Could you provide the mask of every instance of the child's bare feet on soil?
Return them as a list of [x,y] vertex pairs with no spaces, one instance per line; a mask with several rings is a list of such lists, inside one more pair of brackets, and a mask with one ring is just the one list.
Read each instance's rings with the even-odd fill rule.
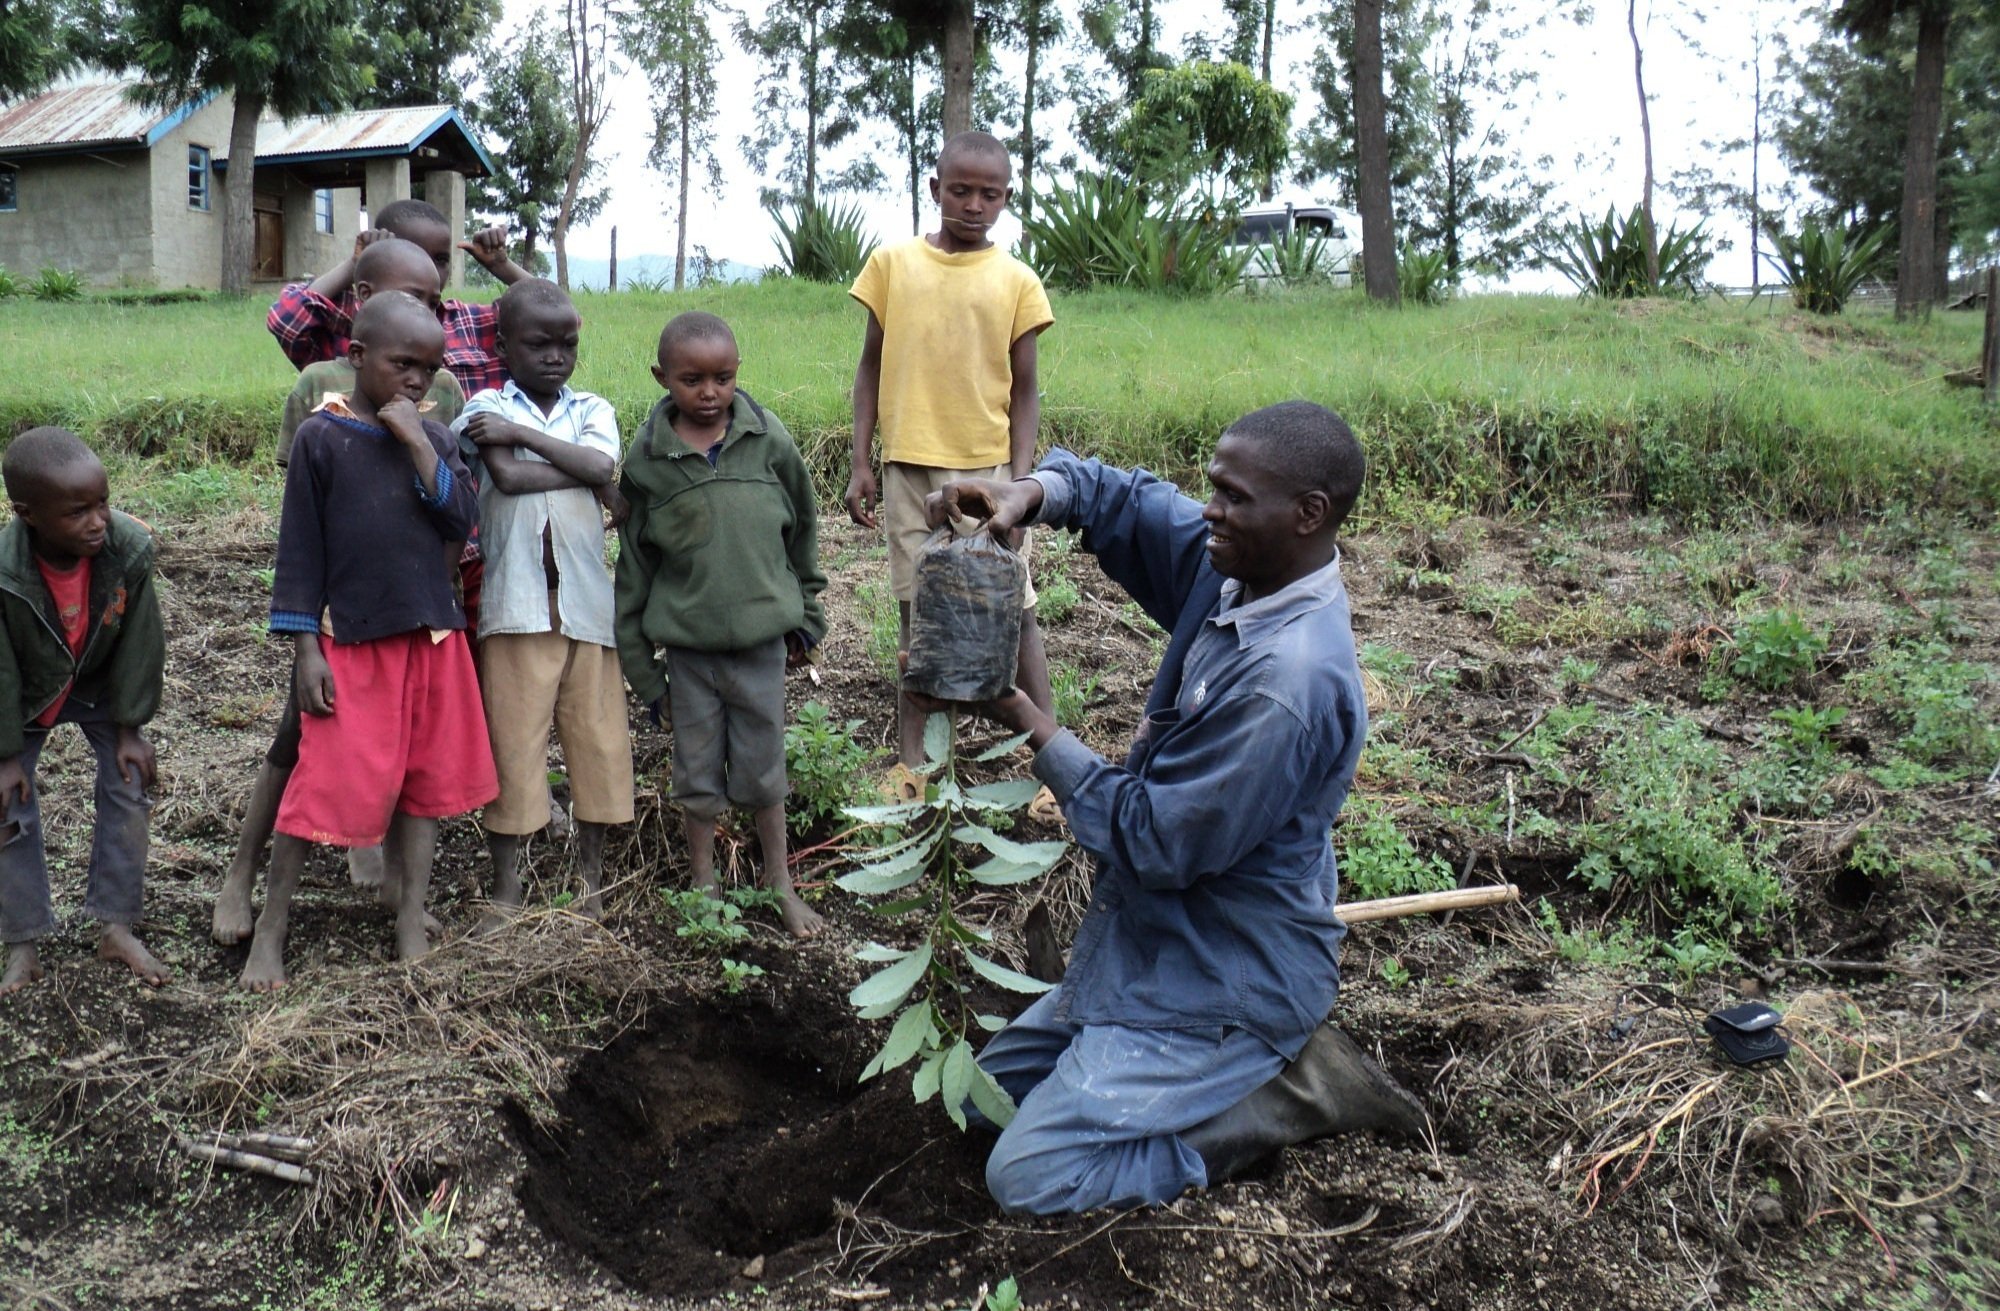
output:
[[171,976],[168,968],[154,957],[126,925],[107,924],[103,926],[98,951],[98,959],[123,963],[144,983],[156,988],[165,984]]
[[429,923],[435,923],[427,913],[414,917],[399,916],[397,926],[397,954],[399,960],[408,961],[419,959],[428,953],[430,946]]
[[491,902],[469,933],[474,938],[484,938],[493,936],[516,922],[521,914],[521,906],[496,900]]
[[239,978],[239,986],[254,993],[269,993],[286,987],[287,979],[282,959],[283,937],[267,933],[256,936],[253,940],[249,958]]
[[0,996],[9,995],[43,979],[44,972],[40,964],[37,946],[33,941],[9,945],[4,973],[0,973]]
[[785,929],[796,938],[809,938],[821,932],[825,926],[825,920],[793,893],[783,893],[781,897],[779,909]]
[[232,946],[250,938],[254,922],[251,898],[251,875],[240,876],[232,869],[218,893],[212,917],[211,939],[219,945]]
[[591,893],[573,904],[572,912],[592,922],[602,922],[604,914],[600,893]]

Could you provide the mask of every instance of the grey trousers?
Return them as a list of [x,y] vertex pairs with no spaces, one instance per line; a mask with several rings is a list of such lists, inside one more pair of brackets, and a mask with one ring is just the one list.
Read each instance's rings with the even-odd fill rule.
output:
[[[101,923],[132,925],[141,917],[143,880],[149,841],[150,800],[136,777],[129,784],[120,774],[116,758],[119,730],[99,709],[71,701],[58,713],[57,724],[74,723],[82,730],[96,755],[95,816],[84,912]],[[13,944],[46,938],[55,931],[35,768],[50,731],[30,724],[20,761],[29,781],[26,802],[9,800],[0,824],[13,826],[12,835],[0,847],[0,941]]]

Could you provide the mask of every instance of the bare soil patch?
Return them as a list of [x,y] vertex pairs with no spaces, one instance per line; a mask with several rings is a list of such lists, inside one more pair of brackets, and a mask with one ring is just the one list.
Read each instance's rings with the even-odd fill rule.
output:
[[[207,943],[208,906],[284,685],[283,651],[260,636],[273,523],[251,513],[161,528],[172,647],[146,936],[177,974],[155,994],[94,963],[80,908],[88,828],[88,753],[65,733],[51,744],[42,781],[63,931],[50,943],[51,982],[0,1005],[0,1306],[80,1308],[956,1306],[1011,1272],[1032,1306],[1493,1308],[1983,1306],[2000,1298],[1987,1198],[1999,1154],[1993,801],[1980,770],[1892,786],[1877,775],[1911,727],[1844,681],[1917,628],[1947,632],[1954,660],[2000,664],[1994,539],[1975,530],[1782,525],[1724,534],[1624,518],[1535,525],[1477,520],[1358,536],[1345,557],[1376,722],[1342,852],[1397,834],[1449,881],[1513,880],[1530,902],[1503,912],[1357,928],[1343,960],[1343,1020],[1432,1110],[1438,1141],[1418,1148],[1347,1139],[1293,1149],[1246,1179],[1152,1212],[1046,1221],[998,1216],[983,1192],[983,1145],[890,1081],[855,1083],[880,1034],[847,1012],[854,944],[899,932],[825,884],[843,852],[833,832],[803,840],[797,873],[833,926],[821,941],[794,947],[761,912],[734,956],[766,971],[730,996],[711,953],[681,938],[658,893],[685,880],[677,829],[661,796],[667,739],[633,714],[643,790],[640,822],[615,842],[606,926],[545,910],[490,944],[465,941],[486,873],[476,828],[448,823],[433,903],[451,936],[427,963],[394,965],[388,926],[330,854],[315,858],[295,921],[293,992],[273,1003],[231,991],[244,954]],[[1775,711],[1840,707],[1825,775],[1806,804],[1746,820],[1791,897],[1773,929],[1688,972],[1616,950],[1621,931],[1671,938],[1671,908],[1654,890],[1579,877],[1586,825],[1606,822],[1599,775],[1539,754],[1553,717],[1606,740],[1640,735],[1639,724],[1690,720],[1735,775],[1760,766]],[[1100,751],[1119,752],[1141,705],[1158,638],[1081,557],[1062,563],[1077,599],[1048,629],[1052,659],[1073,677],[1078,731]],[[818,684],[792,685],[886,746],[889,701],[869,638],[878,549],[832,521],[824,536],[834,625]],[[1796,605],[1831,636],[1810,674],[1782,692],[1705,693],[1741,614]],[[200,1167],[170,1149],[175,1133],[260,1128],[318,1137],[320,1179],[311,1189]],[[1778,1072],[1726,1068],[1694,1026],[1707,1007],[1758,993],[1794,1014],[1799,1049]],[[530,849],[531,893],[544,907],[567,887],[566,849],[546,840]],[[1017,964],[1025,899],[994,895],[973,909]],[[1088,879],[1078,864],[1044,890],[1059,932],[1073,931]],[[724,860],[747,882],[753,844],[726,834]]]

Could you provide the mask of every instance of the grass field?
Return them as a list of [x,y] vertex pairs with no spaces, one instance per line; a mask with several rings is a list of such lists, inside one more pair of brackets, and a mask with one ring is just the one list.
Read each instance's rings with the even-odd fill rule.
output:
[[[1989,510],[2000,498],[2000,433],[1971,390],[1946,386],[1941,375],[1976,361],[1979,325],[1973,315],[1940,314],[1925,325],[1899,325],[1875,313],[1823,321],[1794,313],[1784,301],[1608,304],[1535,297],[1471,297],[1439,309],[1380,312],[1349,291],[1178,301],[1120,293],[1061,297],[1041,354],[1046,439],[1189,479],[1215,433],[1241,412],[1301,395],[1337,407],[1357,425],[1374,459],[1377,514],[1413,497],[1480,511],[1608,498],[1631,508],[1730,516],[1747,508],[1812,517],[1905,507]],[[268,446],[291,370],[262,328],[262,303],[219,301],[161,306],[11,302],[0,312],[0,344],[17,373],[0,398],[0,426],[63,422],[108,445],[184,467],[250,460]],[[743,384],[790,424],[820,471],[830,499],[843,466],[860,312],[840,288],[779,280],[674,294],[585,295],[586,338],[577,384],[613,399],[629,432],[658,394],[648,372],[657,327],[684,308],[711,309],[733,322],[744,349]]]

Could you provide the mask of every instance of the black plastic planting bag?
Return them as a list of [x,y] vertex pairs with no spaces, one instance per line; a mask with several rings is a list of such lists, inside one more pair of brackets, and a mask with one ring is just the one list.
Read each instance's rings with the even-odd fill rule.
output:
[[915,561],[909,650],[904,682],[908,689],[943,700],[968,702],[991,700],[1013,686],[1028,572],[1022,557],[986,532],[960,537],[943,527],[923,546]]

